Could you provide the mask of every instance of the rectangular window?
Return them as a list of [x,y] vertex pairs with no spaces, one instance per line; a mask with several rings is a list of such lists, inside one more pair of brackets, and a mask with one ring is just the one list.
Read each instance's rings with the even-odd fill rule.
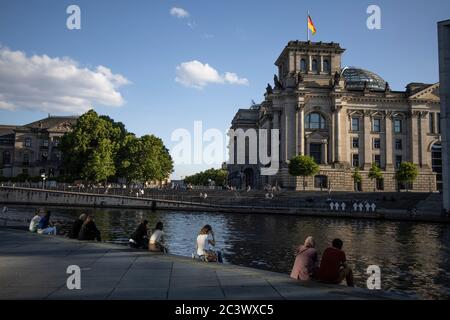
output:
[[395,164],[396,168],[399,168],[401,163],[402,163],[402,156],[400,155],[396,155],[395,160]]
[[394,132],[397,133],[402,133],[402,120],[398,119],[395,119],[394,122]]
[[395,149],[398,150],[402,150],[402,140],[400,139],[395,139]]
[[43,146],[44,148],[48,148],[49,144],[49,140],[48,139],[44,139],[43,142]]
[[380,169],[381,165],[381,156],[379,155],[375,155],[374,158],[374,162]]
[[48,160],[48,154],[49,153],[46,152],[42,153],[41,158],[42,161],[45,162]]
[[359,167],[359,154],[353,154],[352,157],[352,166],[355,167]]
[[357,117],[353,117],[351,120],[351,130],[354,131],[359,131],[359,123],[360,119]]
[[359,147],[359,138],[355,137],[353,138],[352,139],[352,148],[358,149]]
[[384,179],[382,178],[378,178],[380,179],[376,179],[376,186],[377,190],[384,190]]
[[25,147],[30,147],[32,146],[31,139],[32,138],[25,138],[25,142],[24,143]]
[[380,132],[381,130],[381,119],[373,119],[373,123],[372,130],[374,132]]
[[58,147],[60,143],[60,138],[58,137],[54,137],[53,140],[53,145],[56,147]]
[[373,148],[376,149],[380,149],[380,143],[381,145],[380,140],[379,138],[375,138],[374,140],[373,138]]
[[28,154],[24,154],[23,157],[23,164],[25,165],[29,165],[29,156]]

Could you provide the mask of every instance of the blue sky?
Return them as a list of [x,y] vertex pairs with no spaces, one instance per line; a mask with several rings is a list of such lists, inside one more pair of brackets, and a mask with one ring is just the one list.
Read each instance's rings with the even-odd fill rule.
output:
[[[194,121],[201,120],[205,129],[217,128],[225,132],[237,108],[249,106],[252,99],[261,102],[267,82],[271,82],[276,69],[273,63],[289,40],[306,40],[306,13],[308,9],[319,32],[311,40],[339,42],[346,50],[342,64],[359,66],[377,73],[389,82],[394,90],[403,90],[408,82],[438,82],[437,21],[450,18],[450,4],[449,0],[399,1],[335,1],[189,0],[170,1],[166,0],[139,1],[111,0],[66,1],[58,0],[0,0],[0,44],[4,50],[24,52],[26,58],[46,55],[51,59],[67,57],[77,62],[77,68],[90,80],[82,84],[71,82],[62,90],[62,81],[55,84],[55,94],[67,95],[67,90],[77,90],[77,85],[88,85],[97,78],[89,70],[95,72],[97,66],[104,66],[114,75],[120,75],[127,81],[109,77],[107,71],[96,71],[110,80],[107,87],[93,87],[98,95],[114,93],[111,97],[97,97],[91,91],[94,109],[124,123],[129,130],[139,135],[151,133],[161,137],[169,148],[175,143],[170,140],[171,133],[179,127],[193,131]],[[47,98],[40,95],[28,100],[16,98],[2,106],[1,99],[10,96],[8,92],[0,92],[0,124],[24,124],[46,116],[49,109],[53,115],[79,114],[84,110],[75,106],[81,100],[74,100],[71,107],[45,109]],[[206,84],[200,89],[175,81],[178,66],[194,60],[217,70],[216,81]],[[67,30],[66,25],[66,7],[76,3],[81,9],[81,30]],[[371,3],[381,7],[382,30],[370,30],[366,28],[367,8]],[[209,166],[176,166],[175,179]],[[189,17],[179,17],[169,14],[174,7],[183,9],[189,13]],[[240,83],[225,80],[225,72],[235,73]],[[0,90],[15,90],[12,84],[2,86],[0,73]]]

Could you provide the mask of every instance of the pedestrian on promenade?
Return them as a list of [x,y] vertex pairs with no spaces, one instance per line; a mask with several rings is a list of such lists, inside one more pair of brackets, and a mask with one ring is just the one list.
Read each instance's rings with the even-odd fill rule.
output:
[[148,237],[148,230],[147,228],[148,222],[147,220],[143,220],[132,234],[129,240],[129,243],[131,247],[136,248],[142,248],[147,249],[149,240]]
[[162,252],[167,253],[167,249],[165,245],[164,240],[163,223],[158,221],[149,241],[149,251],[154,252]]
[[199,257],[203,257],[206,261],[211,262],[217,262],[222,263],[222,256],[220,251],[215,251],[209,246],[215,247],[216,243],[213,231],[211,225],[205,225],[200,231],[198,236],[196,246],[197,244],[197,254]]
[[78,239],[78,236],[82,226],[84,223],[87,217],[88,216],[84,213],[82,213],[73,223],[71,228],[68,234],[68,237],[72,239]]
[[80,231],[78,235],[78,240],[86,240],[91,241],[95,240],[100,242],[101,240],[101,234],[97,227],[95,223],[94,218],[92,215],[88,215],[85,221],[82,226]]
[[342,240],[338,239],[334,239],[332,242],[332,246],[326,249],[323,254],[319,269],[318,276],[319,280],[326,283],[339,284],[345,279],[348,286],[354,287],[353,274],[352,269],[348,265],[346,261],[346,256],[344,251],[342,250],[343,244]]
[[37,232],[38,228],[38,225],[41,219],[41,213],[39,209],[38,209],[36,210],[35,211],[34,216],[31,220],[29,226],[29,231],[34,233]]
[[315,248],[315,242],[312,236],[308,236],[305,240],[304,244],[298,247],[296,254],[295,262],[290,276],[297,280],[309,280],[317,278],[318,266],[318,254]]
[[38,234],[52,235],[56,235],[57,231],[55,225],[54,227],[50,220],[51,214],[50,210],[49,212],[48,210],[43,217],[40,220],[38,224],[37,231]]

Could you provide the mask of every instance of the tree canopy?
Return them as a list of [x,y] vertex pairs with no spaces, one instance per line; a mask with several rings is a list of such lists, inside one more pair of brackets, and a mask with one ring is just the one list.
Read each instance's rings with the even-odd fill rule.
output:
[[62,151],[64,168],[69,172],[73,179],[82,179],[95,182],[101,182],[110,179],[124,178],[129,182],[143,182],[153,180],[162,180],[169,177],[173,169],[173,163],[169,153],[162,140],[152,135],[148,135],[138,138],[133,134],[127,131],[123,123],[115,121],[106,115],[99,116],[94,110],[90,110],[81,116],[71,132],[65,134],[61,140],[60,149]]
[[294,157],[290,160],[288,170],[289,168],[289,174],[293,176],[303,176],[303,189],[305,189],[305,177],[315,175],[319,172],[320,168],[319,166],[312,157],[304,155],[300,155]]
[[216,169],[212,168],[207,170],[206,170],[190,176],[188,176],[184,179],[185,183],[194,185],[205,186],[209,185],[210,181],[214,182],[216,186],[225,186],[227,181],[227,171],[222,169]]
[[419,174],[418,170],[417,165],[411,162],[402,162],[396,172],[396,178],[398,182],[403,183],[409,184],[414,182]]

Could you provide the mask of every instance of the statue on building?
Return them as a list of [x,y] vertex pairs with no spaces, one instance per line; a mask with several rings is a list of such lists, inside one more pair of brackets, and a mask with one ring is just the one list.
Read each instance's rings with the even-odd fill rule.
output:
[[389,92],[391,90],[390,87],[389,83],[387,82],[386,81],[385,88],[385,92]]
[[302,74],[299,72],[297,76],[297,84],[298,84],[302,83],[304,79],[303,78]]
[[336,71],[334,75],[334,87],[339,86],[339,84],[341,77],[340,73]]
[[266,90],[266,94],[270,95],[271,94],[273,93],[273,89],[271,85],[269,84],[267,84]]
[[280,81],[279,80],[277,75],[274,75],[274,81],[275,89],[279,89],[279,90],[283,89],[283,87]]

